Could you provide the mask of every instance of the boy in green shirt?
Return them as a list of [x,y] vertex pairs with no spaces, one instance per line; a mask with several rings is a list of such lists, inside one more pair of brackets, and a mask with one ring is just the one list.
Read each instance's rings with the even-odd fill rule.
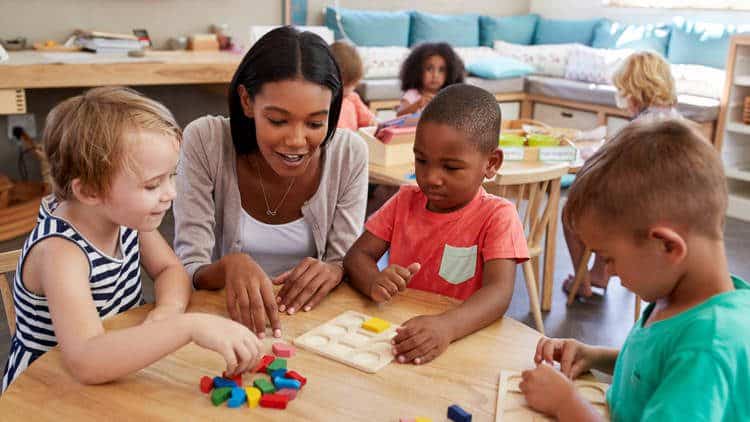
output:
[[[611,419],[617,421],[750,420],[750,337],[746,334],[750,323],[750,285],[729,275],[723,241],[724,216],[727,204],[727,190],[722,163],[715,149],[683,121],[668,120],[659,122],[630,124],[586,162],[570,192],[563,216],[564,223],[579,234],[586,245],[606,260],[608,273],[619,276],[624,286],[650,303],[620,350],[586,345],[571,339],[540,339],[535,355],[536,369],[525,371],[520,386],[530,407],[562,420],[593,421],[603,418],[575,390],[570,380],[592,368],[613,374],[613,383],[607,395]],[[549,364],[560,361],[561,373]]]

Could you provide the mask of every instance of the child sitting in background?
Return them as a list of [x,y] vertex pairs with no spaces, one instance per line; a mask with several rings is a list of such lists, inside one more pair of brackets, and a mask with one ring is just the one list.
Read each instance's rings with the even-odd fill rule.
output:
[[368,126],[372,126],[376,124],[375,116],[363,102],[355,90],[363,75],[363,65],[354,45],[341,41],[336,41],[330,47],[331,51],[340,69],[343,86],[343,94],[341,110],[337,128],[346,128],[356,132],[359,127]]
[[[193,289],[181,263],[157,230],[175,195],[174,178],[181,132],[171,113],[162,105],[126,88],[95,88],[58,104],[48,116],[43,137],[45,151],[50,162],[55,193],[42,200],[37,223],[24,245],[12,288],[16,314],[16,326],[2,383],[3,390],[42,354],[59,344],[65,366],[78,381],[89,384],[102,383],[120,378],[145,367],[192,341],[223,354],[229,375],[249,369],[258,359],[260,344],[254,334],[241,324],[218,316],[184,313]],[[142,302],[141,265],[155,282],[155,306],[143,324],[130,328],[105,332],[101,320],[139,306]]]
[[[744,334],[750,324],[750,285],[729,274],[723,239],[723,229],[727,204],[727,188],[721,160],[715,148],[682,120],[670,120],[659,122],[635,122],[624,128],[585,163],[569,193],[564,221],[591,249],[604,258],[609,273],[618,275],[625,287],[650,302],[620,350],[589,346],[570,339],[541,339],[534,358],[538,368],[524,372],[520,386],[530,407],[565,421],[600,420],[601,416],[576,392],[570,380],[592,368],[613,373],[612,384],[607,394],[611,420],[616,421],[750,420],[750,403],[744,399],[750,392],[750,337]],[[560,361],[562,373],[547,364]]]
[[[675,118],[682,118],[676,109],[677,99],[675,84],[669,64],[662,56],[655,52],[645,51],[631,54],[626,58],[613,75],[613,82],[617,90],[616,98],[618,107],[625,109],[633,115],[636,121]],[[604,270],[604,261],[597,255],[591,270],[586,272],[577,294],[583,297],[589,297],[593,295],[592,286],[606,289],[610,276]],[[564,232],[574,269],[578,268],[584,252],[583,246],[579,238],[565,228]],[[571,273],[563,283],[563,290],[567,292],[572,285],[574,277]]]
[[[394,339],[394,352],[399,362],[421,364],[431,361],[445,350],[448,344],[488,325],[504,315],[513,294],[516,264],[529,258],[522,225],[512,203],[487,193],[482,186],[484,179],[494,177],[502,162],[502,152],[497,148],[502,115],[494,96],[478,87],[460,84],[443,89],[427,106],[418,124],[414,148],[417,186],[405,186],[366,222],[366,231],[355,243],[345,257],[344,265],[353,286],[376,302],[385,302],[407,287],[439,293],[465,301],[459,306],[440,315],[418,316],[405,322]],[[376,263],[388,249],[390,254],[390,266],[379,272]]]
[[414,47],[402,65],[400,72],[401,88],[404,93],[397,111],[398,116],[415,113],[422,111],[432,98],[444,87],[463,82],[465,71],[463,62],[448,43],[424,43]]

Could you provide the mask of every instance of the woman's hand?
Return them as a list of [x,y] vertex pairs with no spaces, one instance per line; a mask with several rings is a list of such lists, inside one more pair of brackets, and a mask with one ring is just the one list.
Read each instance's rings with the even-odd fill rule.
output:
[[261,267],[247,255],[242,253],[235,253],[224,256],[220,261],[225,279],[227,309],[232,319],[241,323],[251,329],[262,339],[265,335],[265,328],[269,321],[275,337],[281,337],[281,330],[276,303],[271,282]]
[[274,279],[274,283],[283,285],[276,298],[281,312],[285,311],[290,315],[301,309],[308,311],[315,307],[330,291],[340,283],[343,277],[343,267],[339,265],[326,263],[317,259],[309,257],[304,259],[293,269],[282,274]]

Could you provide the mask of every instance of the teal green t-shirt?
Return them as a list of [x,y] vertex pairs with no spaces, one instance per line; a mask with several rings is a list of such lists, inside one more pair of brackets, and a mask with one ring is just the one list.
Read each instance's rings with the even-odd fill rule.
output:
[[653,304],[649,305],[628,336],[617,358],[613,376],[613,382],[607,394],[612,421],[750,421],[750,289],[750,285],[738,278],[732,277],[736,290],[714,296],[698,306],[644,328],[643,323],[653,311]]

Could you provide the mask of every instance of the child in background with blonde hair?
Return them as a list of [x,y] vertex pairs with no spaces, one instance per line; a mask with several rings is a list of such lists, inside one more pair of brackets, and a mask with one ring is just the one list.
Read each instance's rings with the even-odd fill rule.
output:
[[346,128],[356,132],[359,127],[368,126],[372,126],[376,124],[375,116],[362,101],[355,89],[362,78],[364,72],[362,62],[354,46],[348,43],[341,41],[336,41],[330,47],[331,51],[340,69],[343,86],[343,94],[341,111],[337,127],[342,128]]
[[[2,384],[3,391],[37,358],[59,344],[63,362],[73,377],[82,383],[95,384],[114,380],[146,367],[191,341],[224,355],[229,375],[247,370],[258,359],[260,343],[252,332],[240,324],[218,316],[184,313],[192,291],[187,275],[179,260],[157,230],[175,195],[174,177],[182,134],[171,113],[162,105],[126,88],[107,87],[94,89],[62,102],[50,112],[45,125],[43,144],[51,165],[54,193],[41,201],[37,224],[24,244],[13,283],[16,325]],[[155,283],[155,306],[142,324],[134,327],[105,332],[101,320],[139,306],[143,302],[140,275],[141,264]]]
[[[634,53],[628,56],[613,75],[613,83],[617,89],[616,100],[618,107],[625,109],[634,116],[635,121],[648,121],[675,118],[680,119],[682,115],[676,110],[677,98],[675,84],[669,64],[659,53],[648,51]],[[606,289],[610,277],[604,270],[604,261],[597,255],[591,270],[587,272],[576,294],[583,297],[589,297],[593,295],[592,286]],[[583,244],[570,230],[564,229],[565,238],[567,243],[574,269],[578,268],[584,252]],[[563,288],[567,293],[572,285],[574,276],[570,274],[563,284]]]

